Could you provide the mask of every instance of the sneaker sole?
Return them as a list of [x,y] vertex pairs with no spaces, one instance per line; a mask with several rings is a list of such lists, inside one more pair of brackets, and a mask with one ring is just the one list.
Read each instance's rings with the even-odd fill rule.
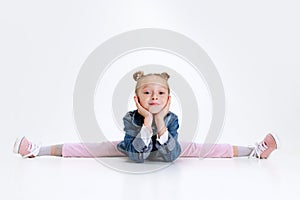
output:
[[14,145],[13,150],[14,153],[18,154],[19,152],[20,145],[24,137],[25,136],[19,138],[15,141]]

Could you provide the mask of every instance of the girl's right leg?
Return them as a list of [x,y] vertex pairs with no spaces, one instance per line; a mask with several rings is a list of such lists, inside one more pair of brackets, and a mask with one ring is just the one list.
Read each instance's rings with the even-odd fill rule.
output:
[[180,142],[180,144],[182,148],[182,152],[180,156],[181,157],[191,157],[214,158],[230,158],[234,157],[234,149],[232,145],[228,144],[218,144],[208,145],[190,142]]
[[279,141],[278,137],[274,134],[269,133],[265,137],[260,143],[256,143],[254,147],[237,146],[233,146],[229,144],[214,144],[210,145],[206,144],[202,144],[187,142],[181,142],[182,152],[181,157],[191,157],[214,158],[220,158],[243,157],[252,157],[256,158],[265,159],[269,157],[274,150],[278,149]]

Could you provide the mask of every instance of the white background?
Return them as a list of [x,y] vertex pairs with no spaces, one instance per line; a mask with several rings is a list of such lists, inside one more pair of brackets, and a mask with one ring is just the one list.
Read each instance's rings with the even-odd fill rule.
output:
[[[297,0],[273,1],[239,1],[235,0],[221,1],[181,1],[177,0],[127,1],[5,1],[1,0],[0,5],[0,131],[1,155],[5,158],[1,165],[1,186],[5,191],[3,195],[13,195],[11,199],[24,197],[23,195],[36,195],[45,199],[60,197],[99,199],[103,194],[106,199],[110,194],[121,198],[143,182],[139,180],[149,178],[145,190],[154,185],[162,190],[171,183],[179,193],[174,193],[174,198],[192,197],[200,199],[204,195],[211,195],[215,197],[239,198],[256,196],[257,186],[273,190],[272,197],[280,199],[295,193],[292,177],[300,177],[295,167],[299,156],[300,82],[299,76],[300,68],[299,51],[300,41],[299,4]],[[24,135],[33,140],[47,144],[79,141],[73,119],[72,102],[74,85],[81,66],[90,53],[103,42],[115,35],[138,28],[160,28],[172,30],[185,35],[199,44],[207,53],[213,61],[222,79],[226,96],[226,119],[220,142],[243,145],[248,145],[260,140],[270,131],[276,132],[281,140],[282,147],[273,158],[276,165],[269,171],[270,160],[258,165],[244,161],[219,160],[198,165],[200,161],[179,161],[178,165],[158,175],[152,174],[141,176],[124,175],[101,166],[90,160],[64,160],[53,158],[40,158],[33,161],[24,160],[12,154],[12,146],[16,137]],[[192,170],[198,167],[215,177],[222,177],[234,185],[212,181],[207,174],[188,174],[185,170]],[[205,187],[206,192],[202,192],[203,187],[198,180],[211,182],[211,187]],[[191,186],[195,176],[200,188]],[[167,188],[165,192],[157,192],[162,197],[172,190]],[[162,177],[167,181],[159,185],[156,180]],[[98,183],[83,181],[93,181],[92,172]],[[86,168],[90,168],[88,175],[84,172]],[[246,183],[245,188],[241,187],[240,182]],[[271,170],[280,169],[280,174]],[[105,173],[105,181],[100,179]],[[217,166],[223,166],[221,172]],[[264,172],[271,173],[265,177]],[[271,180],[261,182],[266,178]],[[139,190],[138,195],[144,194]],[[180,169],[180,176],[176,167]],[[241,188],[235,190],[236,185]],[[251,176],[244,175],[250,172]]]

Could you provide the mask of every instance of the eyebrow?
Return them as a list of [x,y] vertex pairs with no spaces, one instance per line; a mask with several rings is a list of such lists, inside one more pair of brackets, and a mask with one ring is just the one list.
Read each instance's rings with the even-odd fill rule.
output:
[[[159,89],[166,89],[167,91],[168,88],[163,86],[159,86]],[[141,90],[142,89],[145,89],[150,86],[147,85],[146,86],[142,86]]]

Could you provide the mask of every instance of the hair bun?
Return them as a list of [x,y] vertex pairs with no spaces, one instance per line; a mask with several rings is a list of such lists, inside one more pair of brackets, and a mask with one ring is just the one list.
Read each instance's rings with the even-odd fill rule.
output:
[[133,75],[133,79],[136,81],[138,81],[144,74],[144,72],[142,71],[137,71],[139,72],[135,72]]
[[161,72],[161,77],[165,79],[166,80],[167,80],[171,77],[170,76],[168,73],[164,72],[162,74]]

